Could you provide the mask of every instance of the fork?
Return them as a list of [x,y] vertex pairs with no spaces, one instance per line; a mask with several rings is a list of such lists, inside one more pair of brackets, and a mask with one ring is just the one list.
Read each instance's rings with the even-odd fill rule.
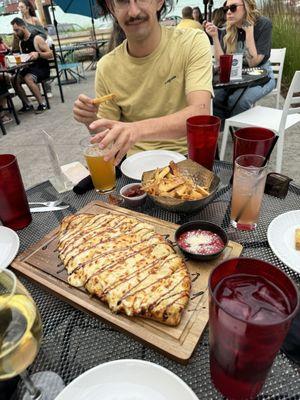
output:
[[55,201],[39,202],[29,202],[29,205],[43,205],[49,207],[55,207],[59,205],[65,201],[62,200],[55,200]]

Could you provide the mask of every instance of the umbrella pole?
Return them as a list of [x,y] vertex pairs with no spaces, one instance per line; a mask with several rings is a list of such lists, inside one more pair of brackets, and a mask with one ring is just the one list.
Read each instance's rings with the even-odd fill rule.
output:
[[62,62],[64,62],[63,52],[62,52],[60,40],[59,33],[58,34],[57,20],[56,20],[54,7],[53,0],[50,0],[51,5],[51,9],[53,18],[53,22],[55,29],[57,37],[59,49],[61,57]]
[[212,22],[212,11],[213,5],[213,3],[214,5],[213,0],[209,0],[208,7],[208,22]]
[[97,40],[95,27],[94,20],[94,4],[92,4],[93,0],[89,0],[89,3],[91,15],[92,25],[93,39],[95,42],[95,50],[96,62],[98,61],[100,57],[100,53]]
[[[63,51],[62,51],[60,39],[57,26],[58,24],[55,16],[55,12],[54,7],[53,0],[50,0],[51,5],[51,9],[53,18],[53,22],[55,29],[57,37],[58,44],[61,58],[61,64],[65,64],[65,60],[63,55]],[[77,81],[75,78],[71,79],[72,80],[68,79],[67,71],[65,68],[63,71],[65,76],[65,80],[60,80],[61,85],[76,83]]]
[[204,20],[207,21],[208,14],[207,11],[208,1],[210,0],[203,0],[204,8]]

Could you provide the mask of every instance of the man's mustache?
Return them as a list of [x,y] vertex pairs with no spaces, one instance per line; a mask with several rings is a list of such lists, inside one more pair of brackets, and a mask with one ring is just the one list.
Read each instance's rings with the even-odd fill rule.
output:
[[136,22],[144,22],[148,20],[149,18],[146,16],[138,16],[136,17],[132,17],[128,18],[125,22],[125,25],[129,25]]

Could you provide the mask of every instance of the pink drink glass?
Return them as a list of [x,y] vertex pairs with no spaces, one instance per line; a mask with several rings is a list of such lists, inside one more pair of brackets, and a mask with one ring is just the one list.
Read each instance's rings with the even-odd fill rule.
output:
[[260,260],[247,258],[237,258],[223,262],[211,272],[209,283],[209,323],[210,345],[210,368],[212,381],[217,389],[227,398],[237,400],[254,399],[261,390],[274,359],[289,329],[292,319],[295,315],[299,306],[299,297],[296,286],[286,274],[276,267],[266,262]]
[[31,222],[32,218],[30,212],[28,203],[16,157],[10,154],[1,154],[0,157],[0,219],[4,225],[15,230],[23,229],[25,227]]
[[212,170],[216,151],[219,132],[221,120],[218,117],[206,115],[200,116],[194,116],[187,119],[187,132],[188,154],[189,158],[194,161],[200,164],[206,168]]
[[225,54],[220,56],[219,63],[220,72],[219,77],[220,83],[228,83],[230,80],[231,69],[232,65],[233,55]]
[[265,157],[267,154],[274,140],[275,136],[274,132],[268,129],[256,127],[250,127],[237,130],[234,134],[234,141],[233,164],[235,160],[239,155],[254,154],[259,155]]

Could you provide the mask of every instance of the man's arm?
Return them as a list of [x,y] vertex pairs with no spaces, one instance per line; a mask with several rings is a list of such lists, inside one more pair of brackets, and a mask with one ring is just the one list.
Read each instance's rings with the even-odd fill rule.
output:
[[94,132],[99,132],[93,137],[92,142],[95,143],[99,142],[99,147],[104,148],[114,142],[113,146],[106,156],[107,159],[115,158],[116,165],[121,161],[123,157],[132,146],[135,143],[142,140],[150,140],[177,139],[186,135],[186,120],[190,117],[196,115],[205,115],[210,114],[210,109],[211,93],[208,91],[201,90],[192,92],[187,95],[187,107],[175,113],[166,116],[129,123],[104,119],[97,120],[90,124],[89,128]]
[[53,53],[51,49],[50,49],[48,45],[45,41],[41,36],[37,35],[34,39],[34,46],[37,51],[35,52],[30,53],[31,59],[34,60],[38,59],[40,57],[48,60],[53,58]]

